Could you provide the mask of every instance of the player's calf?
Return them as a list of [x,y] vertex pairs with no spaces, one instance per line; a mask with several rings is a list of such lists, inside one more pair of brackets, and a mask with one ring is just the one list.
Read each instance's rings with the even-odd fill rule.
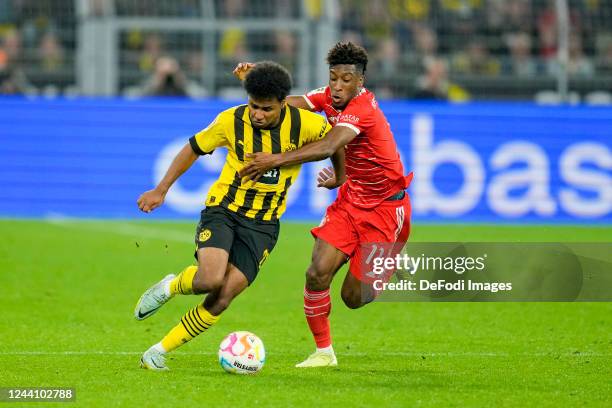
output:
[[357,293],[351,290],[344,290],[344,287],[341,292],[341,296],[344,303],[348,308],[352,309],[356,309],[361,307],[368,303],[363,300],[361,293]]
[[369,285],[363,283],[353,276],[351,272],[349,271],[346,276],[341,290],[341,297],[346,306],[352,309],[357,309],[371,302],[375,299],[376,295],[372,287]]

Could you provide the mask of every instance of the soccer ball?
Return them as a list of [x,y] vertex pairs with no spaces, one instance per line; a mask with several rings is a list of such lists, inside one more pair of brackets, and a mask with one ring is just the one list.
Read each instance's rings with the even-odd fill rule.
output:
[[263,367],[265,360],[265,351],[263,343],[260,338],[251,332],[243,331],[239,331],[228,334],[223,340],[220,345],[218,354],[221,367],[228,373],[241,374],[253,374],[259,371]]

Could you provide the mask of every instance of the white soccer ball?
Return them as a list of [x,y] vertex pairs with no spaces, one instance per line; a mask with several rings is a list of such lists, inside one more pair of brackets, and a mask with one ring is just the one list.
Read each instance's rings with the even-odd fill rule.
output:
[[229,334],[223,340],[220,345],[218,355],[221,366],[227,373],[244,374],[253,374],[261,370],[265,362],[265,351],[263,343],[260,338],[251,332],[243,331],[238,331]]

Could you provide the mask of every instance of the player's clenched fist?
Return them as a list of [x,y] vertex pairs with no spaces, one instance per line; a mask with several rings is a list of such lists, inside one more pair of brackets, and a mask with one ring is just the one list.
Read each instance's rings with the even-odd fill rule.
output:
[[334,189],[338,187],[342,184],[342,180],[337,180],[333,167],[326,167],[321,170],[318,174],[317,181],[318,182],[317,187],[323,187],[329,189]]
[[255,63],[243,62],[239,63],[233,71],[234,76],[235,76],[241,81],[245,80],[246,75],[255,65]]
[[144,192],[138,199],[137,203],[140,210],[144,212],[149,213],[156,208],[163,204],[165,194],[160,191],[155,189]]

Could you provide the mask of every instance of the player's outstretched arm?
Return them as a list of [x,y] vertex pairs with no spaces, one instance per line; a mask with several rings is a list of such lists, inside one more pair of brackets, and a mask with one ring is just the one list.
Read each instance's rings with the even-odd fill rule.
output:
[[314,111],[312,107],[307,103],[304,95],[289,95],[286,99],[287,103],[292,106],[297,108],[306,110],[310,111]]
[[358,134],[353,130],[344,126],[336,126],[322,139],[316,142],[308,144],[296,150],[278,154],[260,153],[249,154],[245,156],[250,160],[242,169],[239,173],[241,177],[256,181],[268,170],[273,168],[298,164],[306,162],[317,161],[328,158],[355,138]]
[[[291,95],[286,97],[286,102],[290,105],[294,107],[310,111],[314,111],[308,103],[303,95]],[[241,62],[234,68],[233,73],[240,81],[244,81],[248,72],[255,66],[255,63],[245,62]]]
[[154,189],[145,192],[138,198],[137,203],[140,210],[147,213],[162,205],[166,195],[169,189],[178,178],[188,169],[189,169],[198,157],[194,152],[189,143],[187,143],[176,156],[167,171],[164,177]]

